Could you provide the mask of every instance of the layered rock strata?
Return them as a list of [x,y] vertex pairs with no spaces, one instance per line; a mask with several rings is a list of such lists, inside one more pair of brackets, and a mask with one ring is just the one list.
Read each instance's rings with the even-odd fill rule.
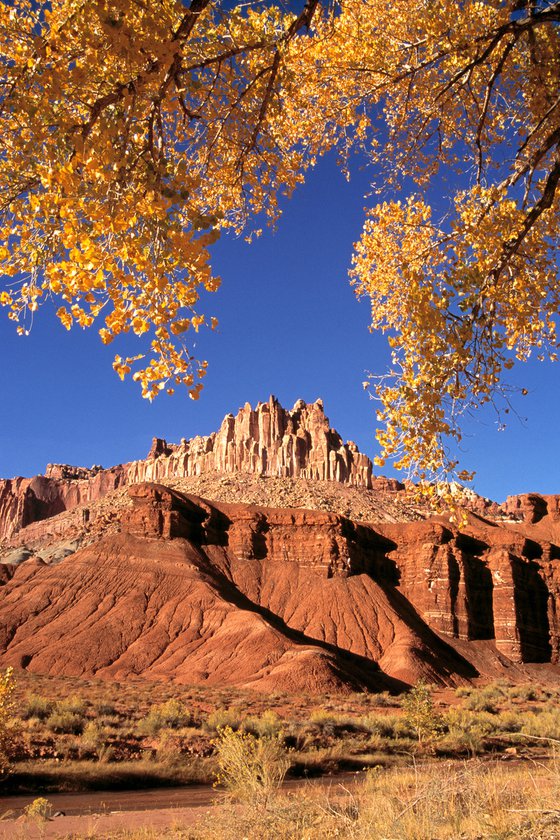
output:
[[[218,503],[180,493],[160,484],[144,483],[130,487],[115,513],[112,530],[97,516],[97,537],[67,556],[45,561],[32,554],[20,563],[4,564],[0,602],[0,665],[12,664],[35,672],[123,679],[132,676],[189,683],[237,684],[264,690],[378,690],[401,687],[421,679],[454,685],[478,676],[514,675],[531,662],[560,674],[560,552],[556,543],[537,538],[534,530],[547,522],[495,524],[472,514],[462,530],[441,518],[415,522],[365,524],[328,512]],[[52,521],[67,519],[66,512]]]
[[371,529],[329,512],[266,509],[254,506],[217,504],[171,491],[162,485],[144,484],[130,487],[132,506],[122,510],[121,532],[106,537],[51,565],[30,558],[15,568],[0,597],[0,662],[42,673],[124,679],[132,675],[190,683],[236,684],[267,690],[388,689],[423,677],[440,681],[461,681],[477,673],[462,656],[430,629],[395,586],[391,564],[386,557],[392,543]]
[[402,526],[380,524],[376,530],[395,543],[395,550],[389,555],[396,565],[400,591],[412,602],[429,625],[446,636],[467,641],[490,641],[513,662],[559,662],[560,626],[560,550],[556,544],[540,539],[532,539],[530,527],[522,529],[515,523],[500,526],[471,515],[468,525],[458,533],[447,523],[431,520]]

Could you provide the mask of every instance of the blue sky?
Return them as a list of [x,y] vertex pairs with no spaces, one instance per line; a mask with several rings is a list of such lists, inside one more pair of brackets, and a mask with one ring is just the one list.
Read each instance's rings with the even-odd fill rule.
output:
[[[361,387],[367,371],[382,373],[389,359],[385,339],[368,331],[368,304],[356,300],[346,278],[354,241],[360,236],[368,173],[357,170],[348,184],[331,159],[323,161],[287,204],[277,232],[267,231],[249,247],[242,239],[224,238],[214,249],[214,267],[224,280],[218,293],[208,297],[205,313],[219,316],[219,332],[198,334],[196,352],[210,363],[202,398],[196,404],[183,393],[159,397],[152,405],[141,398],[138,386],[131,382],[122,383],[110,368],[114,352],[139,352],[136,339],[127,339],[127,345],[103,347],[94,329],[65,331],[49,311],[38,312],[30,337],[17,337],[12,322],[0,320],[1,385],[0,432],[0,477],[41,473],[47,462],[109,465],[146,456],[153,435],[173,441],[217,430],[223,416],[249,401],[252,405],[274,393],[287,408],[300,398],[310,402],[321,396],[332,425],[372,457],[375,453],[375,407]],[[512,418],[506,432],[497,432],[495,418],[490,411],[468,423],[462,452],[464,466],[478,471],[474,489],[497,500],[518,492],[560,493],[560,435],[557,366],[534,363],[514,368],[513,379],[530,390],[527,397],[518,397],[514,403],[527,422]]]

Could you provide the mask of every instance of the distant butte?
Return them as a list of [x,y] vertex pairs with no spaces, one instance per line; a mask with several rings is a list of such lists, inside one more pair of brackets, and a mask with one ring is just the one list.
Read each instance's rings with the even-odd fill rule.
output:
[[44,476],[0,481],[0,666],[9,664],[38,673],[124,679],[131,677],[187,683],[242,685],[260,690],[320,691],[398,689],[421,678],[452,685],[481,676],[557,680],[560,676],[560,496],[511,496],[502,507],[472,494],[466,524],[460,527],[415,505],[400,482],[373,476],[371,461],[331,428],[320,400],[310,405],[299,400],[290,412],[272,398],[253,409],[247,404],[235,416],[227,415],[217,433],[172,444],[155,437],[147,459],[107,469],[49,465]]

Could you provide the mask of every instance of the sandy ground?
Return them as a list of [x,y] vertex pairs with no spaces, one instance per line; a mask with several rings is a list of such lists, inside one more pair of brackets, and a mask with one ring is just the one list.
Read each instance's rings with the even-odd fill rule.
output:
[[[38,824],[21,816],[23,808],[33,801],[33,796],[0,797],[0,840],[61,840],[65,838],[81,837],[104,840],[117,830],[149,828],[157,830],[189,825],[206,816],[225,802],[224,795],[205,784],[180,788],[137,791],[93,792],[47,795],[54,814],[58,811],[64,814]],[[289,780],[282,785],[285,792],[292,795],[305,791],[321,796],[346,793],[363,778],[361,773],[342,773],[333,776],[309,780]]]
[[76,836],[94,837],[98,840],[105,838],[118,829],[134,829],[147,828],[163,830],[181,825],[191,825],[209,810],[194,807],[120,812],[74,816],[60,816],[39,825],[30,822],[21,817],[16,820],[4,820],[0,822],[0,840],[52,840]]

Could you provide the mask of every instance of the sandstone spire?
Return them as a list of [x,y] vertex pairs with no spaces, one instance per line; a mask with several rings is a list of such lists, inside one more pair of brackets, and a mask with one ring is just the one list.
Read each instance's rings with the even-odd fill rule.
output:
[[339,434],[331,428],[320,399],[310,405],[299,399],[291,410],[284,409],[273,395],[267,402],[259,403],[254,410],[248,402],[235,415],[229,414],[225,417],[219,430],[207,437],[197,437],[174,446],[161,439],[155,439],[147,459],[131,463],[128,468],[127,483],[154,481],[199,475],[206,472],[234,473],[238,472],[269,476],[330,480],[367,488],[372,487],[372,464],[369,458],[360,452],[353,442],[344,443]]

